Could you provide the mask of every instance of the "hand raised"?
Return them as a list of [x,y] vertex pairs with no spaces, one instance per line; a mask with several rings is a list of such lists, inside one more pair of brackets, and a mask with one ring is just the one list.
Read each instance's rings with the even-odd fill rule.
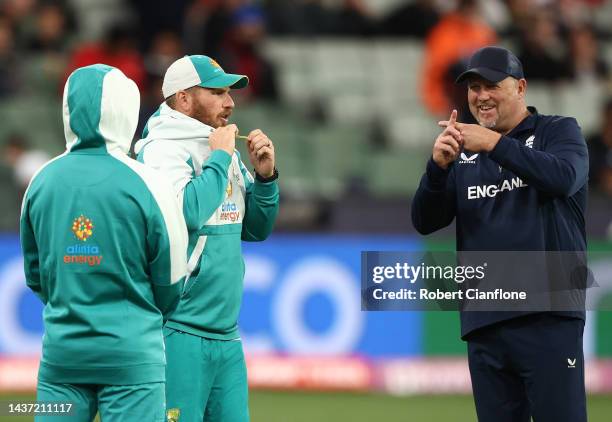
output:
[[[446,170],[450,164],[456,160],[461,150],[463,142],[463,137],[456,127],[457,110],[453,110],[448,121],[444,121],[444,130],[437,138],[434,144],[432,156],[435,163],[440,167]],[[441,125],[442,121],[438,123]]]
[[250,161],[258,174],[264,177],[270,177],[274,174],[275,156],[274,146],[272,142],[265,133],[258,129],[255,129],[249,133],[247,143]]
[[238,127],[234,124],[230,124],[230,125],[218,128],[213,131],[209,137],[209,144],[212,151],[219,149],[226,151],[228,154],[233,155],[235,148],[235,139],[238,132]]

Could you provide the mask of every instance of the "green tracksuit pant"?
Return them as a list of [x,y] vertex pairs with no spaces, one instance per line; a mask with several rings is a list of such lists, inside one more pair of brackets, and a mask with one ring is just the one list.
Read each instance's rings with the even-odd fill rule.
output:
[[37,402],[51,402],[72,403],[72,409],[70,415],[39,415],[34,418],[35,422],[92,422],[98,410],[103,422],[128,422],[141,421],[164,422],[165,418],[164,412],[165,404],[163,382],[139,384],[135,385],[103,385],[81,384],[62,384],[39,381],[37,388]]
[[216,340],[197,336],[165,327],[164,332],[167,359],[166,376],[167,422],[249,422],[247,374],[241,340]]

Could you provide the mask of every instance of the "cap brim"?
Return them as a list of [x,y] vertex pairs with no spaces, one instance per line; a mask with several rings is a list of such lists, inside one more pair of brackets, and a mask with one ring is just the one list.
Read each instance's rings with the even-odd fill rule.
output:
[[488,81],[497,83],[505,79],[509,75],[503,72],[498,71],[487,68],[473,68],[466,71],[459,75],[455,81],[456,84],[463,82],[471,76],[478,76],[483,78]]
[[249,80],[247,76],[243,75],[231,74],[225,73],[223,74],[199,84],[199,86],[207,88],[224,88],[228,87],[234,89],[240,89],[246,87],[248,84]]

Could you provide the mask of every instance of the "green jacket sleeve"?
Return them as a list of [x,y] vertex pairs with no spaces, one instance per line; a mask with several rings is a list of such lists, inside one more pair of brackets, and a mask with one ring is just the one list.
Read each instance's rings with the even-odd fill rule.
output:
[[264,183],[254,180],[240,160],[240,166],[245,182],[246,187],[245,210],[245,215],[243,221],[241,239],[247,241],[262,241],[266,239],[272,231],[279,209],[279,189],[277,180],[270,182]]
[[40,266],[38,248],[29,217],[30,200],[26,197],[22,207],[22,212],[20,220],[20,239],[24,261],[24,267],[27,286],[39,297],[45,305],[48,300],[46,293],[42,289],[40,277]]
[[223,201],[228,183],[228,169],[231,162],[231,157],[227,152],[220,150],[214,150],[202,168],[202,173],[198,176],[193,178],[185,187],[183,193],[183,211],[188,229],[191,231],[200,229],[208,220]]
[[165,322],[176,309],[182,293],[185,275],[187,271],[187,228],[181,211],[169,185],[164,189],[159,189],[151,198],[146,228],[146,240],[149,272],[151,279],[152,289],[155,303],[162,315]]
[[153,291],[155,303],[162,314],[164,324],[176,309],[179,303],[184,283],[180,282],[165,286],[161,285],[153,284]]

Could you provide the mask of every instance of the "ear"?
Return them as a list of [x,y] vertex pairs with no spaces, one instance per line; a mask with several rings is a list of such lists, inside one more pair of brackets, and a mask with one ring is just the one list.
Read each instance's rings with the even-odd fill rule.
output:
[[526,79],[523,78],[517,81],[517,91],[518,95],[520,98],[524,98],[526,93],[527,86],[527,82]]
[[176,110],[187,114],[191,111],[192,105],[192,98],[186,90],[179,90],[176,94]]

